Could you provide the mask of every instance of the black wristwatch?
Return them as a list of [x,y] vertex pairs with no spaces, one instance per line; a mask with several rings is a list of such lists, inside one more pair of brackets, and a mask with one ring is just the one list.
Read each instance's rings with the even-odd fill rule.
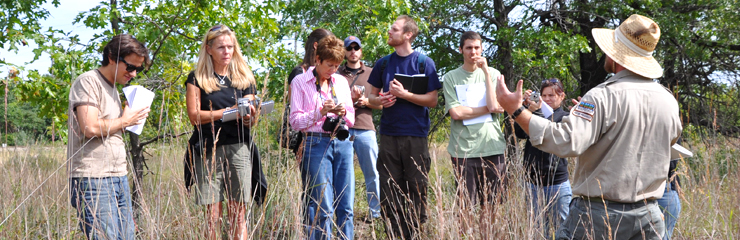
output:
[[526,109],[527,109],[526,107],[522,106],[512,113],[511,115],[513,120],[514,118],[514,120]]

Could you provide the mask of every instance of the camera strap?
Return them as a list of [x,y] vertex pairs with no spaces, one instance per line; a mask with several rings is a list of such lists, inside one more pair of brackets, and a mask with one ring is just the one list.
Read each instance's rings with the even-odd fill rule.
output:
[[[313,72],[315,80],[316,88],[317,92],[318,92],[320,97],[323,101],[324,98],[323,95],[321,91],[320,80],[318,77],[318,75],[315,68],[314,68]],[[331,76],[328,83],[328,86],[329,84],[332,99],[336,102],[338,102],[338,99],[335,91],[333,82]]]
[[359,73],[360,72],[356,73],[353,81],[350,85],[350,88],[352,88],[355,84],[359,77]]

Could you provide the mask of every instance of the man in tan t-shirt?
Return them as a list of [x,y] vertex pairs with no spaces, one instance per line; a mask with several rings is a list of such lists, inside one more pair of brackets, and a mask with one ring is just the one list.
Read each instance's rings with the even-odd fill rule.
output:
[[656,200],[661,197],[664,191],[669,167],[671,147],[682,132],[678,103],[669,91],[651,79],[662,77],[663,70],[652,55],[660,36],[660,28],[652,19],[638,15],[632,15],[615,30],[607,29],[593,29],[592,33],[597,44],[606,55],[605,71],[616,74],[589,91],[559,124],[532,115],[528,110],[522,108],[522,80],[518,83],[516,93],[509,92],[502,80],[497,91],[498,100],[504,108],[529,135],[532,145],[544,151],[563,157],[578,157],[574,172],[573,191],[574,198],[570,206],[569,215],[556,234],[558,239],[660,239],[664,236],[665,226]]
[[343,75],[347,80],[350,85],[355,112],[355,124],[350,130],[354,150],[357,156],[360,167],[363,173],[366,185],[367,198],[369,210],[369,215],[364,219],[366,223],[370,223],[372,220],[380,217],[380,201],[379,178],[378,171],[376,167],[378,155],[378,147],[372,115],[372,109],[382,109],[382,105],[374,105],[369,103],[367,96],[371,87],[367,82],[368,77],[373,68],[368,67],[361,61],[362,57],[362,45],[360,39],[355,36],[349,36],[344,40],[345,56],[346,62],[338,68],[337,73]]
[[68,169],[70,180],[70,198],[72,206],[77,209],[81,229],[88,239],[134,239],[135,235],[130,191],[127,178],[126,151],[122,136],[123,128],[142,123],[148,115],[149,108],[133,109],[127,107],[123,109],[115,83],[124,85],[144,69],[145,63],[149,61],[147,48],[131,35],[123,34],[113,37],[104,49],[102,67],[86,72],[76,78],[70,87],[68,117],[69,128],[67,153],[69,161]]

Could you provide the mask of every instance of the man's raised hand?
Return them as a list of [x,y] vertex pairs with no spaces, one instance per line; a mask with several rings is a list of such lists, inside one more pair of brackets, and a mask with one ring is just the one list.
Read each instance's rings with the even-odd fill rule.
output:
[[487,60],[485,57],[479,56],[475,56],[477,57],[472,57],[477,67],[482,69],[485,72],[483,73],[488,73],[488,69]]
[[496,89],[497,100],[499,104],[503,107],[505,111],[511,114],[517,109],[522,106],[522,92],[523,80],[519,80],[517,83],[516,90],[515,92],[510,92],[507,86],[503,77],[498,77],[498,85]]
[[571,101],[573,105],[573,106],[568,107],[569,109],[569,111],[575,106],[578,105],[581,100],[581,96],[578,96],[576,101],[576,99],[571,99]]

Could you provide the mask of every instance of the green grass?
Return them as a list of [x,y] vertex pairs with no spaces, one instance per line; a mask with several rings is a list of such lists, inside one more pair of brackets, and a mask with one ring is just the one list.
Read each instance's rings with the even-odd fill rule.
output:
[[[0,239],[79,239],[84,237],[78,229],[74,210],[69,204],[65,146],[60,144],[38,144],[12,151],[8,149],[0,150],[0,175],[4,181],[0,186],[0,220],[8,219],[0,228]],[[736,139],[717,138],[712,140],[690,141],[686,145],[696,152],[697,156],[680,162],[678,173],[682,179],[681,198],[683,207],[674,235],[674,239],[740,239],[740,219],[737,215],[740,204],[740,194],[737,146],[740,142]],[[422,228],[423,239],[535,239],[539,234],[529,216],[526,202],[528,191],[524,188],[522,167],[519,160],[509,162],[509,183],[504,202],[483,218],[478,213],[461,209],[456,200],[452,166],[446,151],[446,142],[429,146],[433,160],[430,176],[428,208],[430,220]],[[185,143],[185,137],[169,142],[160,142],[147,146],[148,171],[144,178],[144,201],[138,223],[140,239],[201,239],[204,223],[203,208],[194,204],[194,199],[186,192],[182,177],[182,159]],[[286,151],[277,147],[273,139],[256,137],[263,156],[263,167],[270,183],[268,197],[264,205],[250,207],[252,239],[297,239],[301,237],[301,190],[300,175],[294,158]],[[386,239],[383,223],[368,225],[361,221],[368,213],[362,172],[356,164],[356,187],[355,221],[356,239]],[[262,129],[257,136],[270,136]]]

